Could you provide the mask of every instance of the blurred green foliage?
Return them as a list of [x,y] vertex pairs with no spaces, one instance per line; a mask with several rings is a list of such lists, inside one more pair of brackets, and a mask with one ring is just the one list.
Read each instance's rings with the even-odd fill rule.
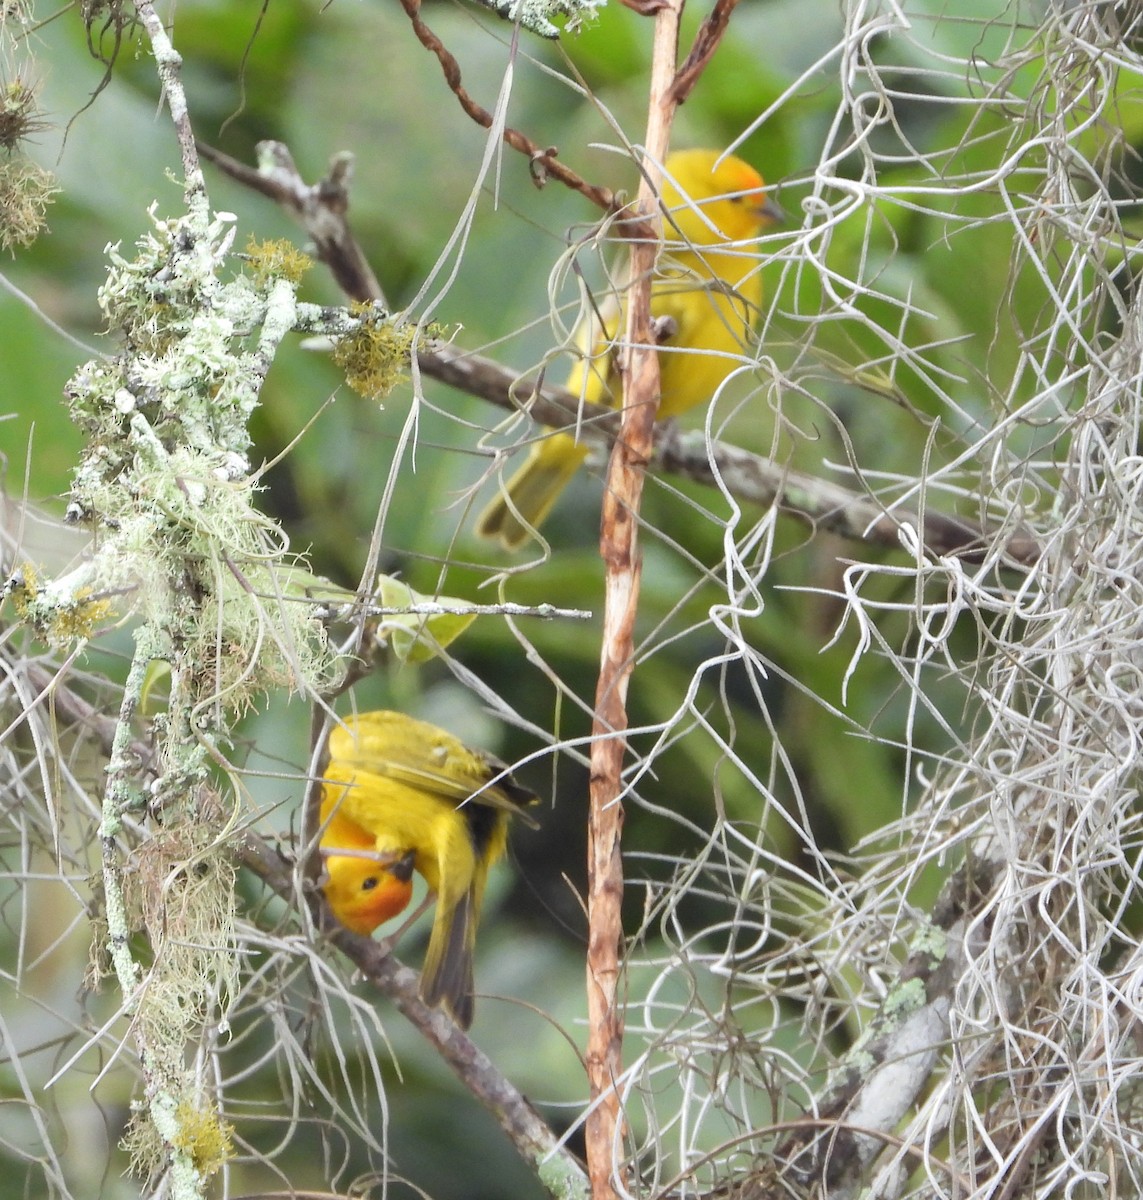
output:
[[[967,19],[1000,10],[979,0],[947,21],[942,0],[922,5],[914,42],[874,40],[867,49],[901,84],[897,127],[877,130],[880,197],[814,241],[802,219],[840,94],[832,53],[842,32],[836,7],[784,1],[741,5],[711,66],[677,118],[675,144],[734,144],[763,170],[790,216],[790,241],[764,267],[773,304],[764,349],[805,383],[803,397],[742,378],[709,418],[717,436],[831,477],[840,463],[912,479],[927,454],[954,459],[967,433],[1021,393],[1009,387],[1046,294],[1042,277],[1012,270],[1012,225],[988,222],[1005,204],[995,187],[962,196],[953,214],[911,200],[932,173],[916,156],[930,153],[942,171],[980,179],[996,166],[1011,134],[1006,114],[972,107],[973,81],[928,72],[936,56],[988,59],[1001,33]],[[737,533],[761,536],[728,584],[723,560],[726,501],[709,490],[667,479],[648,486],[639,654],[629,701],[635,754],[655,756],[628,810],[628,928],[639,928],[647,890],[672,878],[672,861],[697,853],[716,810],[748,832],[762,824],[770,850],[811,872],[802,822],[819,848],[840,856],[900,814],[915,787],[918,755],[946,753],[970,716],[955,685],[929,681],[930,710],[917,709],[889,656],[865,655],[842,691],[858,636],[850,623],[836,639],[847,563],[895,561],[895,552],[848,544],[780,517],[770,536],[761,512],[742,512]],[[553,345],[547,277],[566,245],[598,215],[556,183],[536,189],[524,159],[505,148],[481,191],[467,238],[451,245],[486,146],[486,133],[465,117],[396,5],[276,1],[273,5],[179,4],[172,21],[199,138],[249,163],[259,139],[286,141],[306,178],[316,179],[339,150],[356,155],[351,222],[393,304],[446,325],[457,342],[525,370]],[[545,529],[552,557],[521,568],[472,538],[472,488],[489,462],[479,431],[495,429],[504,414],[427,381],[415,407],[409,385],[377,407],[349,393],[325,357],[290,346],[273,366],[253,427],[257,459],[271,462],[261,500],[317,571],[355,588],[374,530],[381,530],[381,569],[424,593],[587,608],[590,622],[480,619],[453,648],[454,657],[526,721],[583,746],[598,663],[602,569],[595,551],[599,473],[576,482]],[[148,54],[126,43],[104,91],[73,11],[39,32],[43,104],[60,125],[35,150],[64,186],[45,237],[4,271],[54,322],[103,353],[96,298],[108,241],[129,243],[147,227],[146,209],[178,210],[177,156]],[[513,71],[508,120],[591,180],[629,187],[635,175],[623,157],[593,147],[641,139],[651,26],[620,5],[565,44],[544,45],[473,9],[430,3],[424,15],[462,65],[466,88],[490,109]],[[477,984],[552,1013],[577,1034],[581,1011],[586,768],[565,752],[535,758],[520,774],[548,799],[541,832],[516,837],[516,871],[501,871],[486,913]],[[397,1171],[442,1200],[539,1196],[540,1189],[474,1103],[377,1000],[399,1069],[386,1075],[389,1150]],[[0,294],[6,488],[60,513],[80,443],[60,396],[70,372],[88,356],[8,294]],[[570,1125],[585,1087],[575,1053],[546,1021],[507,1002],[482,1000],[474,1035],[549,1119]],[[429,718],[513,761],[542,749],[531,733],[490,722],[476,697],[442,663],[396,666],[356,688],[358,707],[396,706]],[[307,713],[275,696],[241,730],[250,745],[250,800],[265,831],[289,828],[302,792],[276,773],[303,771]],[[324,1185],[326,1159],[352,1177],[368,1160],[307,1117],[282,1151],[279,1125],[238,1131],[300,1187]],[[207,169],[213,206],[238,213],[239,238],[303,238],[283,213]],[[279,1092],[271,1029],[252,1026],[233,1054],[263,1067],[243,1085],[253,1107]],[[886,614],[877,632],[889,649],[910,651],[913,581],[879,578],[867,591],[906,610]],[[712,612],[727,619],[728,589],[742,599],[734,621],[753,656],[734,655]],[[1143,105],[1128,85],[1117,117],[1132,141],[1143,135]],[[866,168],[857,150],[837,155],[837,180],[859,186]],[[302,288],[305,299],[336,304],[338,292],[318,268]],[[687,911],[696,928],[725,910],[720,899],[696,894]],[[274,1186],[272,1171],[236,1165],[236,1191]],[[673,720],[688,693],[690,716],[663,748],[654,729]],[[299,1036],[322,1036],[307,1023],[304,980],[291,1010]],[[1033,94],[1038,80],[1029,70],[1008,81],[1015,98]],[[966,657],[977,647],[968,627],[952,641]],[[396,482],[381,525],[377,509],[391,476]],[[930,899],[937,882],[927,876],[911,900]],[[965,464],[965,488],[975,487],[980,464]],[[1029,427],[1029,452],[1048,436]],[[688,39],[704,12],[687,12]],[[400,952],[418,958],[417,935]]]

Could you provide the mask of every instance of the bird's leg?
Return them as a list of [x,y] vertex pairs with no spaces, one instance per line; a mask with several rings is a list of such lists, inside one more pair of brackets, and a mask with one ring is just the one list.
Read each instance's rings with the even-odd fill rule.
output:
[[416,856],[416,850],[409,850],[398,856],[394,854],[382,856],[391,860],[388,865],[389,873],[401,882],[406,883],[410,881],[414,871]]

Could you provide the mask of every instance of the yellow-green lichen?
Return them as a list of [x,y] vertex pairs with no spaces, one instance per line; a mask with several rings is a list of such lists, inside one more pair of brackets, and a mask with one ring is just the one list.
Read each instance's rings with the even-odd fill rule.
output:
[[212,1110],[204,1110],[187,1099],[178,1104],[176,1115],[179,1133],[175,1140],[175,1148],[186,1155],[203,1177],[208,1178],[214,1174],[233,1157],[233,1127]]
[[350,387],[365,399],[378,400],[388,395],[399,382],[405,378],[416,333],[415,327],[397,324],[389,317],[379,313],[370,304],[357,304],[350,310],[360,323],[357,329],[339,338],[333,353],[334,362],[342,369]]
[[7,250],[30,245],[46,226],[46,210],[54,195],[60,190],[53,175],[37,164],[20,156],[0,161],[0,248]]
[[69,587],[67,582],[41,585],[35,566],[25,563],[8,580],[7,593],[19,618],[33,628],[53,647],[68,648],[78,642],[91,638],[101,625],[116,615],[115,605],[105,596],[97,596],[90,585]]
[[286,239],[259,241],[252,236],[248,239],[245,249],[248,267],[257,288],[265,289],[273,279],[283,278],[296,285],[313,266],[313,260]]

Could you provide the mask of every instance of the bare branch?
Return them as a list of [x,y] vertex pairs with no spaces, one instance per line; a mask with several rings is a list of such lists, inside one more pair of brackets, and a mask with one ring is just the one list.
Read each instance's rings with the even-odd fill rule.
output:
[[697,32],[693,45],[683,64],[679,69],[672,84],[670,94],[673,101],[681,106],[689,96],[718,47],[720,43],[739,0],[717,0]]
[[[587,1068],[592,1102],[584,1128],[593,1200],[611,1200],[622,1181],[615,1178],[624,1122],[618,1082],[623,1073],[624,1010],[619,992],[626,941],[622,924],[623,862],[621,854],[623,771],[627,750],[627,691],[634,665],[634,629],[639,610],[641,571],[638,525],[646,466],[650,458],[661,389],[657,342],[651,314],[652,282],[659,249],[658,239],[642,239],[631,244],[625,349],[619,356],[623,401],[620,435],[610,456],[601,514],[600,551],[605,570],[601,664],[596,687],[592,729],[588,833]],[[657,212],[662,163],[667,155],[675,106],[669,93],[676,66],[682,0],[667,0],[656,13],[643,172],[636,209],[642,219],[653,219]]]
[[[617,212],[615,195],[610,189],[588,183],[558,160],[556,147],[543,148],[515,128],[505,127],[502,136],[507,144],[527,157],[534,182],[541,188],[548,178],[554,178],[583,195],[606,214]],[[420,0],[400,0],[420,43],[436,57],[442,68],[446,82],[468,116],[484,129],[492,129],[494,121],[493,115],[474,100],[463,86],[459,64],[433,31],[425,24],[420,15]]]

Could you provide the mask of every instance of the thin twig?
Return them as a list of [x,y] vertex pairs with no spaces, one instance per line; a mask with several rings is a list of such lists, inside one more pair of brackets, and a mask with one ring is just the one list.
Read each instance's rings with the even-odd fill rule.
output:
[[181,57],[175,49],[161,20],[149,0],[136,0],[136,10],[150,41],[152,53],[179,144],[184,174],[184,198],[190,212],[205,218],[208,201],[204,178],[197,152],[185,94],[180,77]]
[[716,0],[715,5],[699,29],[685,61],[676,74],[670,90],[670,97],[676,105],[683,105],[720,44],[732,14],[740,0]]
[[[541,187],[549,176],[583,195],[606,214],[617,212],[615,194],[608,188],[590,184],[557,159],[558,148],[541,146],[516,129],[505,126],[502,137],[508,145],[529,158],[532,179]],[[494,123],[493,115],[474,100],[463,86],[459,64],[433,31],[425,24],[420,15],[420,0],[400,0],[420,43],[437,58],[449,87],[468,116],[484,129],[491,129]]]

